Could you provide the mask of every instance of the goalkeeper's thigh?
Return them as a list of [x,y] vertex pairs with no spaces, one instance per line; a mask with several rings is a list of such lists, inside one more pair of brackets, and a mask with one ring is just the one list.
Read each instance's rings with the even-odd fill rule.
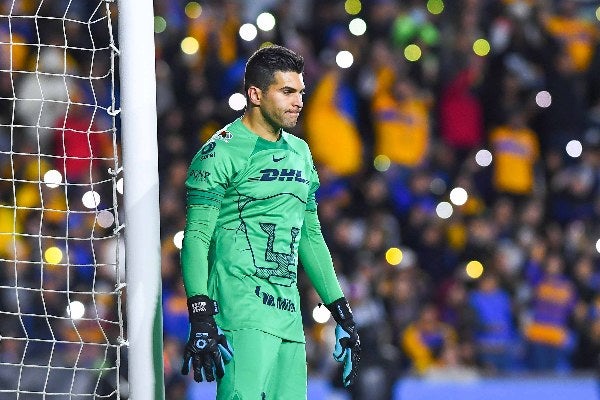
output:
[[217,394],[217,400],[274,400],[278,399],[295,400],[306,400],[307,380],[305,344],[303,343],[285,341],[280,338],[258,330],[249,329],[236,331],[224,331],[231,346],[236,350],[231,362],[225,365],[225,376],[218,381]]

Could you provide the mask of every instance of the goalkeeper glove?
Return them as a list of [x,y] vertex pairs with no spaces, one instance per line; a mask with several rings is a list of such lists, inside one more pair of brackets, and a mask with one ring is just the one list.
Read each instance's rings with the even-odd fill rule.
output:
[[345,387],[352,385],[356,379],[358,366],[360,359],[360,341],[353,318],[352,312],[345,298],[343,297],[326,306],[337,323],[335,330],[336,340],[333,356],[335,360],[343,364],[343,383]]
[[215,381],[215,376],[221,379],[224,375],[224,362],[229,362],[233,356],[233,351],[222,331],[216,324],[213,316],[218,313],[218,304],[205,295],[197,295],[191,297],[187,300],[190,322],[190,331],[189,338],[184,350],[183,361],[183,365],[181,371],[183,375],[189,374],[189,365],[191,360],[194,373],[194,379],[196,382],[207,381]]

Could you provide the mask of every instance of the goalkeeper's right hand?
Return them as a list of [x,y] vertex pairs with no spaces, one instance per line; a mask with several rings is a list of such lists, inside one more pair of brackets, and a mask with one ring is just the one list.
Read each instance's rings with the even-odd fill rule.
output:
[[182,374],[187,375],[189,372],[189,365],[191,360],[194,373],[194,379],[196,382],[207,381],[214,381],[216,377],[221,379],[224,375],[224,363],[229,362],[233,356],[233,351],[222,331],[216,324],[213,316],[218,313],[218,304],[205,295],[197,295],[190,297],[187,301],[190,321],[190,332],[188,341],[185,347],[183,358]]

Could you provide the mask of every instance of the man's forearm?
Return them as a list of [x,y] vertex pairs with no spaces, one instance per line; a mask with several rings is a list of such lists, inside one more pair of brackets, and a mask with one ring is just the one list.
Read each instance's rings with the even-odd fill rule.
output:
[[299,246],[299,253],[300,259],[309,278],[312,284],[324,303],[328,304],[344,296],[335,272],[331,256],[322,234],[316,211],[306,211],[302,234]]
[[214,231],[219,210],[214,207],[205,205],[199,205],[197,206],[188,206],[181,258],[183,280],[187,296],[188,297],[200,294],[207,294],[208,270],[208,251],[212,235]]

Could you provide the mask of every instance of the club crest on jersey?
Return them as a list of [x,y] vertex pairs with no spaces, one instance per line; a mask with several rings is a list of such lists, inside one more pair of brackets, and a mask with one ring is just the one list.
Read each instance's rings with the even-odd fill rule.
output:
[[224,130],[217,132],[214,136],[215,139],[221,140],[227,143],[231,140],[233,136],[231,132]]
[[283,168],[281,169],[270,168],[266,169],[263,169],[259,171],[262,175],[258,177],[249,178],[249,180],[256,181],[294,181],[299,182],[304,184],[308,184],[310,182],[302,176],[302,171],[293,169]]

